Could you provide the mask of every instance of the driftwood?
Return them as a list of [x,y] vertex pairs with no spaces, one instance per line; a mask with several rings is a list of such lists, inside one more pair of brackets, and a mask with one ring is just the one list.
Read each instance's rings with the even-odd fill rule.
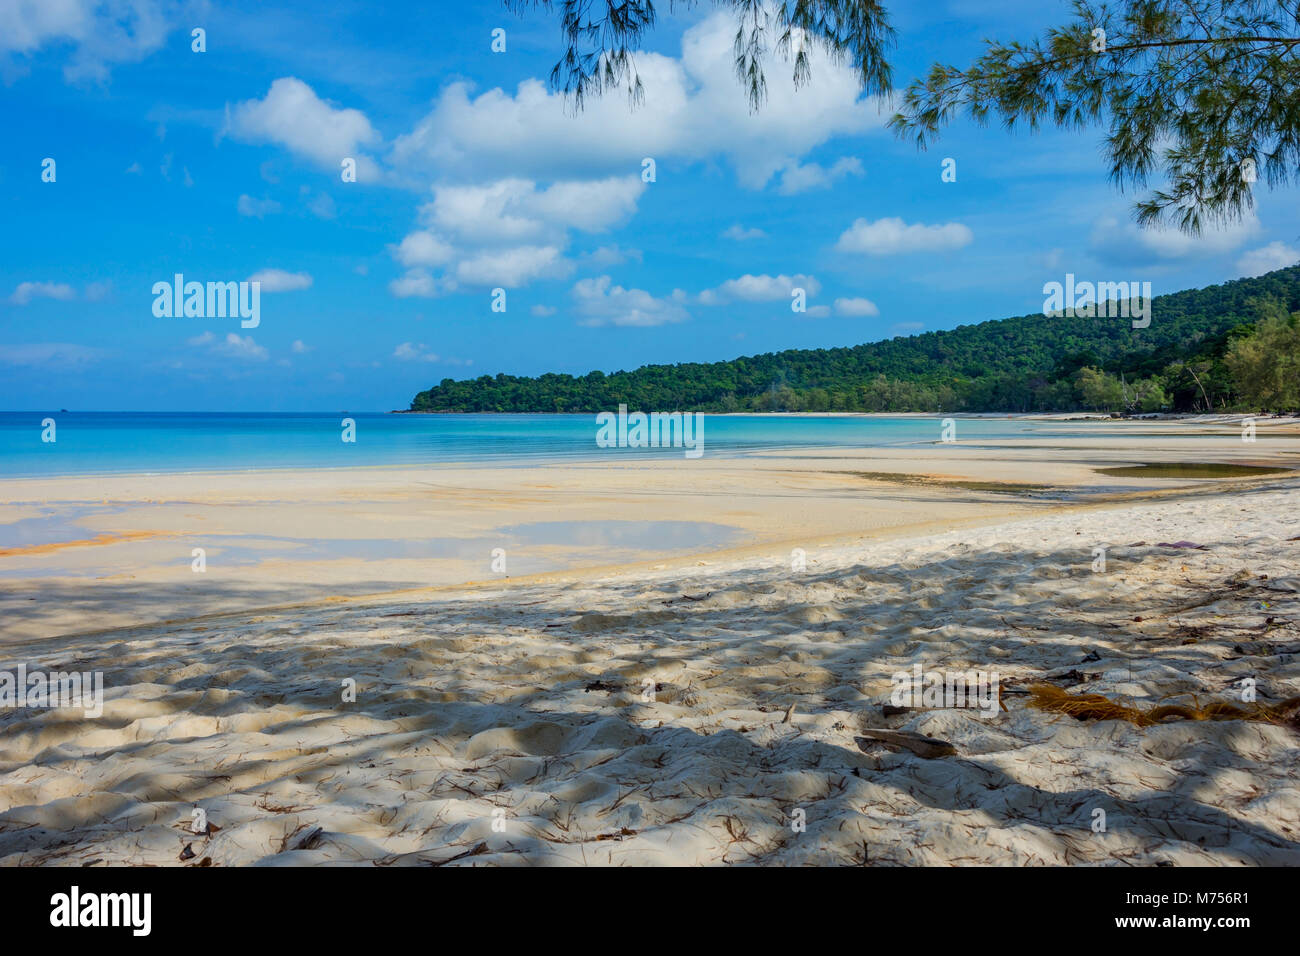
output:
[[891,745],[908,749],[919,756],[927,759],[958,754],[955,746],[943,740],[905,731],[877,730],[863,730],[861,736],[855,738],[858,747],[867,753],[871,750],[870,741],[875,740]]

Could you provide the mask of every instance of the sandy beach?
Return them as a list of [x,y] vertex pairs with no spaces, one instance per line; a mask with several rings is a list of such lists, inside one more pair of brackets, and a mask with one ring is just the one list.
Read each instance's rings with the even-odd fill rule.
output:
[[[1142,707],[1171,702],[1242,701],[1246,679],[1266,706],[1300,694],[1300,441],[1294,423],[1262,424],[1258,441],[1244,444],[1234,423],[1121,423],[1068,440],[765,452],[740,458],[530,465],[3,480],[0,490],[4,523],[31,522],[33,540],[0,549],[4,668],[104,673],[104,714],[41,708],[0,709],[0,864],[723,864],[1300,864],[1299,734],[1283,722],[1195,720],[1141,727],[1122,721],[1083,721],[1029,707],[1026,689],[1041,682]],[[997,673],[1003,709],[920,706],[886,715],[895,675],[915,667]],[[1181,463],[1269,467],[1272,473],[1202,477],[1105,469]],[[870,736],[879,730],[910,731],[952,744],[951,754],[929,760]]]

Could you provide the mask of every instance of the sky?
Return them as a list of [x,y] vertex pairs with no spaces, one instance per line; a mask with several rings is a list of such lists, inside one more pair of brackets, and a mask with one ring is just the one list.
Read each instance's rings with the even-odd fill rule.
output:
[[[1136,227],[1127,196],[1109,183],[1099,129],[1022,134],[957,121],[925,152],[886,129],[890,106],[862,94],[848,68],[814,54],[811,82],[795,90],[786,61],[770,58],[767,103],[754,114],[732,70],[733,19],[710,3],[659,12],[659,22],[635,62],[645,90],[640,106],[614,91],[576,111],[547,82],[562,47],[557,17],[530,4],[521,16],[496,4],[146,0],[2,0],[0,17],[0,409],[359,411],[405,408],[415,393],[446,378],[630,369],[652,363],[713,361],[788,349],[844,346],[1042,311],[1046,281],[1150,281],[1155,295],[1262,273],[1300,260],[1300,191],[1257,188],[1255,210],[1241,222],[1196,238]],[[1066,3],[945,1],[888,5],[899,39],[891,58],[899,89],[936,61],[966,65],[989,39],[1026,39],[1067,18]],[[237,317],[157,314],[155,284],[187,281],[261,283],[256,327]],[[805,293],[806,312],[792,311],[793,289]]]

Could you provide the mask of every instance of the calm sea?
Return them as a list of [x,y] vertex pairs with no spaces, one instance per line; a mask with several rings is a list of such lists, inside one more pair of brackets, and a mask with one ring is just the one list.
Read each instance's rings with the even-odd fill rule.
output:
[[[129,413],[115,412],[0,412],[0,477],[247,470],[266,468],[331,468],[368,465],[494,461],[503,465],[553,459],[633,457],[683,457],[682,449],[598,448],[595,415],[422,415],[371,413]],[[846,446],[873,447],[937,442],[942,418],[842,418],[708,416],[703,428],[705,456],[735,456],[762,449]],[[958,441],[994,442],[1008,438],[1078,434],[1082,424],[991,419],[957,419]],[[342,441],[344,416],[355,420],[355,443]],[[42,441],[45,418],[55,419],[55,442]]]

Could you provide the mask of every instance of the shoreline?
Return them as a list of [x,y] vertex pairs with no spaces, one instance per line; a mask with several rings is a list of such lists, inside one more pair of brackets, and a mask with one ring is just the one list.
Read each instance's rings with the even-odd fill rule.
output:
[[[0,515],[20,537],[0,540],[0,646],[279,607],[494,586],[495,581],[536,582],[589,577],[619,568],[655,569],[721,561],[735,554],[774,553],[836,541],[892,542],[938,528],[976,528],[1040,514],[1169,496],[1220,495],[1255,484],[1284,482],[1300,469],[1300,447],[1265,430],[1251,447],[1223,435],[1180,430],[1165,436],[1138,435],[1102,425],[1086,434],[882,447],[755,449],[738,457],[710,456],[684,465],[679,459],[570,460],[508,468],[497,465],[381,465],[331,469],[7,479],[0,483]],[[1211,462],[1287,469],[1280,475],[1216,477],[1109,476],[1104,468],[1163,462]],[[193,564],[202,551],[202,574]]]

